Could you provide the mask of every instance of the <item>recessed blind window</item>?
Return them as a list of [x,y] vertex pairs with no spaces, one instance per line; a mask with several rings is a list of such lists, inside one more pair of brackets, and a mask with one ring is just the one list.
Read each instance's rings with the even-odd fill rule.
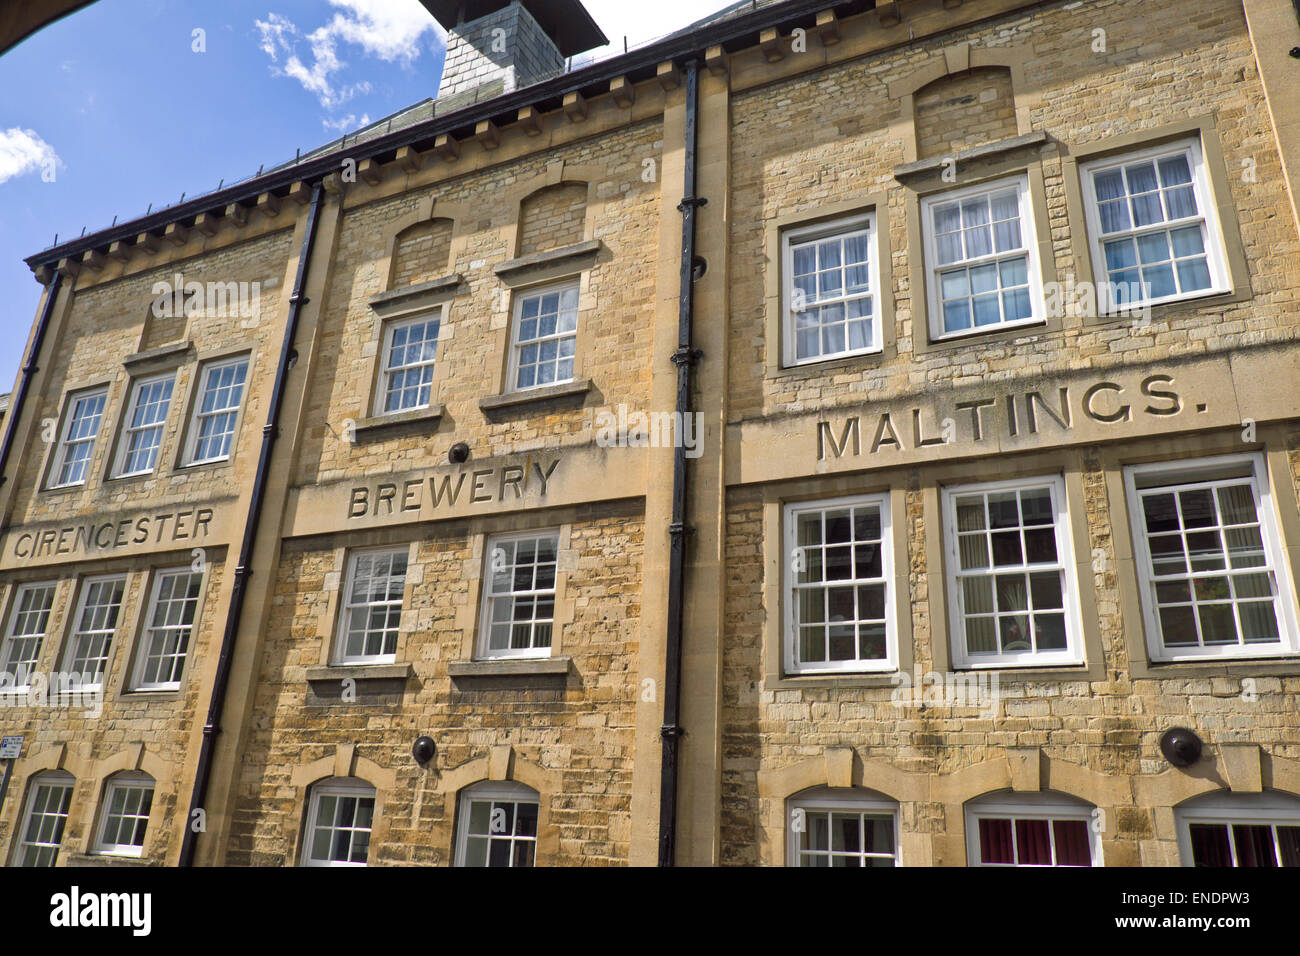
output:
[[94,443],[98,433],[108,393],[102,390],[73,399],[66,420],[53,472],[52,487],[62,487],[80,484],[85,481]]
[[163,572],[158,575],[149,608],[135,687],[140,690],[167,690],[179,688],[197,611],[202,575],[185,570]]
[[135,382],[123,435],[116,474],[120,477],[151,473],[154,469],[162,441],[164,427],[174,387],[174,376]]
[[785,236],[786,258],[787,354],[793,354],[792,365],[878,350],[880,346],[876,317],[875,264],[872,260],[874,240],[874,216],[812,230],[798,230]]
[[187,463],[198,464],[222,460],[228,458],[246,382],[248,359],[240,359],[209,366],[204,371],[195,414],[191,429],[191,450]]
[[18,864],[27,867],[52,867],[56,863],[73,796],[73,782],[71,778],[53,774],[40,776],[32,787],[21,831],[22,835],[17,857]]
[[12,608],[0,663],[0,670],[11,676],[14,687],[28,687],[31,673],[38,664],[42,645],[47,631],[55,590],[54,583],[19,585]]
[[100,685],[110,656],[111,646],[120,613],[125,580],[121,578],[100,578],[83,581],[81,597],[75,619],[74,630],[69,640],[65,670],[77,676],[81,685]]
[[426,408],[430,405],[432,384],[440,324],[438,316],[391,324],[385,336],[384,363],[382,386],[382,407],[384,414]]
[[490,541],[487,550],[487,581],[485,589],[485,633],[482,638],[484,657],[549,656],[555,607],[558,534],[550,533],[501,538]]
[[787,630],[786,666],[793,672],[893,669],[892,614],[889,605],[892,572],[889,548],[888,498],[875,496],[787,506],[786,520],[789,531],[791,563],[787,596],[790,618]]
[[578,282],[573,282],[539,291],[520,294],[516,299],[514,366],[514,389],[520,390],[572,381],[574,374],[574,359],[576,351],[579,293]]

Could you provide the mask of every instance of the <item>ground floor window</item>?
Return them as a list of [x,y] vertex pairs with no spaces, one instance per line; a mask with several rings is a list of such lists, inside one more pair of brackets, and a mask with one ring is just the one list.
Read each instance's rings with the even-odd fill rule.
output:
[[468,788],[461,796],[458,816],[459,820],[456,865],[468,867],[531,867],[536,865],[536,849],[539,813],[539,798],[537,792],[521,784],[504,782],[481,784]]
[[788,865],[804,867],[893,867],[899,865],[898,842],[898,806],[896,802],[872,791],[857,788],[837,789],[823,787],[803,792],[789,801],[787,829]]
[[370,785],[358,780],[332,780],[313,786],[304,849],[303,864],[309,866],[366,866],[375,808],[375,791]]
[[1267,792],[1260,794],[1214,794],[1189,801],[1177,810],[1181,857],[1184,865],[1200,867],[1300,867],[1300,799],[1275,792]]
[[1062,794],[1004,792],[979,798],[967,805],[966,816],[968,861],[971,866],[1062,866],[1085,867],[1100,865],[1100,848],[1097,832],[1099,815],[1093,806]]
[[21,838],[16,861],[18,865],[32,867],[50,867],[55,865],[60,847],[73,795],[74,781],[70,775],[59,773],[39,775],[32,783],[21,831]]

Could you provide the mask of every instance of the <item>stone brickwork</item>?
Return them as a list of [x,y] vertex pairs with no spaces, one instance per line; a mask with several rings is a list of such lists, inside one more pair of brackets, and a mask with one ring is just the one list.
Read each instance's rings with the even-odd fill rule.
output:
[[959,150],[1013,136],[1017,133],[1011,73],[1005,68],[976,69],[931,83],[916,94],[914,103],[918,158],[950,155]]

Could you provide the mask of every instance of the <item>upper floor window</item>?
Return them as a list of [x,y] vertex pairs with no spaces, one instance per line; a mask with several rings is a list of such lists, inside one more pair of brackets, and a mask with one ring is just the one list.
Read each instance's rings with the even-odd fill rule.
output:
[[1154,304],[1229,290],[1225,252],[1211,198],[1209,179],[1199,139],[1085,163],[1081,168],[1096,281],[1103,294],[1100,300],[1108,311],[1136,304]]
[[337,663],[392,663],[395,659],[401,617],[409,551],[403,549],[359,552],[351,555],[340,622],[340,642],[336,656]]
[[898,803],[866,790],[841,790],[822,787],[803,792],[789,801],[787,845],[787,865],[804,867],[894,867],[899,865],[898,834]]
[[88,578],[82,582],[80,597],[74,617],[74,628],[67,645],[64,670],[74,676],[79,685],[90,686],[101,684],[110,656],[112,643],[120,614],[125,578],[117,576]]
[[105,407],[107,392],[106,388],[76,396],[70,401],[55,458],[50,487],[60,488],[84,483]]
[[1175,815],[1183,865],[1201,867],[1257,867],[1261,868],[1300,867],[1300,799],[1275,791],[1256,793],[1215,793],[1196,798],[1176,808]]
[[1129,467],[1126,471],[1140,585],[1152,660],[1166,661],[1227,657],[1277,656],[1296,652],[1296,629],[1286,584],[1284,555],[1270,500],[1263,456],[1252,455]]
[[943,491],[949,596],[954,660],[958,666],[1013,666],[1080,663],[1083,657],[1075,599],[1074,568],[1064,502],[1065,488],[1060,476],[948,488]]
[[550,656],[555,609],[558,533],[553,531],[495,538],[488,541],[481,652],[487,658],[516,657],[543,657]]
[[965,810],[969,866],[1062,866],[1089,867],[1102,865],[1101,850],[1095,808],[1078,800],[1056,793],[1006,793],[986,796],[970,802]]
[[559,284],[517,294],[515,300],[514,335],[509,379],[515,391],[573,381],[577,338],[579,284],[576,279]]
[[114,477],[126,477],[151,473],[154,469],[162,442],[164,428],[174,388],[174,375],[169,375],[139,380],[134,383],[113,473]]
[[927,197],[921,205],[924,232],[931,336],[936,340],[1044,321],[1033,218],[1027,180],[1023,177]]
[[785,667],[791,673],[838,671],[893,670],[896,666],[892,588],[892,565],[888,495],[876,495],[786,506],[785,521],[790,568],[786,587],[787,625],[785,643]]
[[228,459],[245,387],[249,363],[246,357],[211,364],[203,369],[200,387],[189,434],[189,447],[185,460],[186,464],[201,464]]
[[383,367],[379,390],[379,406],[384,414],[427,408],[431,401],[431,390],[440,324],[439,315],[389,323],[384,334]]
[[154,794],[154,779],[144,773],[121,773],[110,779],[106,787],[101,817],[94,844],[94,852],[99,854],[138,857],[142,855]]
[[186,568],[159,572],[155,580],[147,615],[141,647],[136,663],[133,690],[174,690],[179,688],[197,612],[202,576]]
[[43,642],[47,631],[55,590],[54,583],[20,584],[14,598],[4,640],[3,651],[0,655],[0,671],[9,675],[15,688],[28,687],[32,673],[38,663]]
[[522,784],[503,782],[478,784],[468,788],[462,793],[458,810],[459,825],[456,852],[456,865],[463,867],[531,867],[535,865],[539,812],[538,793]]
[[313,788],[302,861],[304,866],[366,866],[375,810],[375,789],[362,781],[349,779],[323,782]]
[[28,800],[20,830],[21,837],[16,852],[16,864],[25,867],[51,867],[55,865],[69,813],[75,782],[71,776],[62,772],[41,773],[32,780]]
[[881,341],[878,301],[879,273],[875,250],[875,213],[834,223],[793,230],[784,235],[785,355],[792,357],[788,364],[803,364],[843,356],[880,351]]

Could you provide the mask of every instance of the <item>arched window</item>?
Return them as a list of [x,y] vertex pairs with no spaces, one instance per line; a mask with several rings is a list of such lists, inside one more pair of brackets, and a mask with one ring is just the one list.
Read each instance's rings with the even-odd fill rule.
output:
[[323,867],[366,866],[376,803],[374,787],[362,780],[354,778],[331,778],[315,784],[311,789],[301,865]]
[[1102,865],[1099,831],[1100,810],[1084,801],[1056,792],[1023,793],[1001,791],[970,800],[965,809],[968,866],[1069,866],[1086,867]]
[[94,843],[94,852],[99,855],[142,857],[156,783],[150,775],[139,772],[126,772],[113,775],[106,784],[100,818]]
[[535,866],[539,811],[539,795],[536,791],[520,783],[501,781],[475,784],[463,790],[459,800],[455,865],[465,867],[530,867]]
[[1300,867],[1300,798],[1276,791],[1267,791],[1257,794],[1212,793],[1186,801],[1175,809],[1181,861],[1186,866],[1209,867]]
[[14,865],[33,867],[51,867],[55,865],[62,840],[76,780],[70,775],[59,770],[37,774],[30,782],[28,797],[15,852]]
[[803,791],[788,799],[787,828],[787,865],[805,867],[892,867],[900,865],[898,845],[898,803],[874,791],[858,788],[849,789],[818,787]]

